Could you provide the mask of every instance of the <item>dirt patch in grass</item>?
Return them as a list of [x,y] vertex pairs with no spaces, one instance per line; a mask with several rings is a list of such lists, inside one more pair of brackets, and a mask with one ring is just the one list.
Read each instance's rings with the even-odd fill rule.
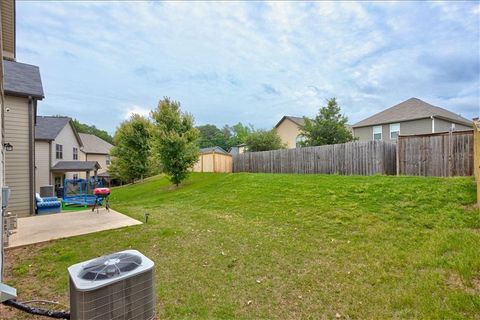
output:
[[480,278],[474,278],[472,281],[473,287],[468,286],[461,278],[457,273],[451,272],[448,275],[447,279],[447,283],[450,288],[458,290],[461,290],[469,294],[475,294],[479,292],[480,292]]

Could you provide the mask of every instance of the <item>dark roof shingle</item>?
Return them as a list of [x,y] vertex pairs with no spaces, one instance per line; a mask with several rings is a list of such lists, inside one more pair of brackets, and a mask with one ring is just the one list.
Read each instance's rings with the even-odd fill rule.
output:
[[51,169],[53,171],[84,171],[97,170],[101,168],[101,167],[97,161],[60,161],[54,165]]
[[39,68],[36,66],[12,61],[4,60],[4,88],[5,94],[8,94],[18,96],[31,96],[37,99],[43,99],[44,95],[40,73]]
[[214,146],[216,147],[201,148],[200,151],[201,154],[210,153],[216,152],[214,153],[230,154],[227,152],[222,148],[218,146]]
[[35,132],[35,139],[38,140],[55,140],[55,139],[63,128],[70,122],[71,118],[65,117],[40,116],[38,115],[36,119]]
[[434,106],[417,98],[411,98],[394,106],[380,112],[359,122],[352,126],[352,128],[369,126],[389,123],[406,121],[431,117],[432,116],[447,119],[454,122],[467,125],[471,125],[472,121],[452,112],[442,108]]

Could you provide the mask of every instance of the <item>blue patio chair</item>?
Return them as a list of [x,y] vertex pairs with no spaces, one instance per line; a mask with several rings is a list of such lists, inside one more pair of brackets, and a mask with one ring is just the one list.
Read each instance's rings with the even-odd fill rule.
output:
[[36,196],[36,200],[37,214],[58,213],[62,212],[61,211],[61,202],[55,197],[46,197],[42,198],[37,192]]

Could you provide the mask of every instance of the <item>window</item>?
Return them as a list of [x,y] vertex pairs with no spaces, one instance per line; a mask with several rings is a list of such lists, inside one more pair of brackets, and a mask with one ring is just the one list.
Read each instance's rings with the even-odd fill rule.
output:
[[400,133],[400,124],[398,123],[394,123],[396,124],[390,124],[390,139],[395,140],[397,139]]
[[456,125],[457,124],[453,123],[451,125],[451,131],[455,131],[456,127]]
[[78,174],[73,174],[73,179],[76,180],[78,179]]
[[302,142],[306,141],[305,140],[305,137],[302,135],[298,135],[296,138],[296,148],[298,148],[302,147]]
[[56,144],[56,159],[63,159],[63,146],[59,144]]
[[111,164],[111,160],[110,155],[106,155],[106,164],[107,166]]
[[382,138],[382,126],[374,126],[373,129],[373,139],[376,140],[381,140]]
[[73,148],[73,160],[78,160],[78,148],[74,147]]

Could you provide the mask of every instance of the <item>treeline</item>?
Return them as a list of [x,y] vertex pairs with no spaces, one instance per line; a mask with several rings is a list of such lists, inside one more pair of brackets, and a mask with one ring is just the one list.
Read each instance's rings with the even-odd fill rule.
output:
[[77,132],[82,133],[92,134],[112,144],[113,144],[113,138],[107,131],[99,129],[94,125],[88,125],[80,122],[76,119],[73,119],[73,123]]
[[[130,182],[163,172],[170,178],[171,182],[178,186],[187,176],[190,169],[198,160],[200,148],[219,146],[226,150],[244,143],[248,152],[280,149],[285,147],[275,129],[267,130],[257,130],[251,125],[236,124],[231,127],[227,125],[220,129],[214,125],[210,124],[195,127],[192,115],[182,112],[180,103],[164,97],[158,104],[157,108],[151,111],[149,118],[134,113],[128,120],[121,123],[117,129],[113,138],[114,147],[111,153],[113,157],[109,172],[112,177],[120,179],[126,182]],[[304,118],[305,122],[304,126],[300,128],[303,137],[302,146],[313,146],[348,142],[354,139],[351,132],[346,128],[347,118],[342,113],[336,101],[333,97],[325,107],[321,107],[317,116],[313,119]]]

